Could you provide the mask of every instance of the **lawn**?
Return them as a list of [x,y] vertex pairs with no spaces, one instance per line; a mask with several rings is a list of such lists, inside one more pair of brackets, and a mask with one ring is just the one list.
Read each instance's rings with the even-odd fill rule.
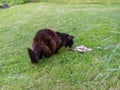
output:
[[[120,4],[76,4],[78,5],[72,4],[60,4],[38,3],[28,3],[30,4],[17,5],[12,7],[8,9],[4,9],[0,10],[0,90],[120,90]],[[49,58],[45,58],[40,61],[38,65],[32,65],[30,62],[27,51],[27,47],[31,47],[32,39],[34,35],[37,30],[42,28],[48,28],[61,32],[68,33],[75,36],[73,48],[79,45],[84,45],[93,49],[93,52],[88,52],[84,54],[81,54],[77,52],[67,51],[64,48],[60,49],[58,54],[56,54]]]

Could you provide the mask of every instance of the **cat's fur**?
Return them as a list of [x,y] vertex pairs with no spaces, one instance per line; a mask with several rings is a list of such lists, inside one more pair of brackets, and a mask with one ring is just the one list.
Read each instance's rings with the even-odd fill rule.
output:
[[36,63],[41,59],[44,57],[49,57],[55,53],[57,53],[60,48],[64,46],[65,46],[66,49],[67,47],[71,48],[73,44],[73,40],[74,36],[69,35],[69,34],[57,32],[55,32],[49,29],[40,29],[42,30],[38,30],[35,35],[33,39],[32,48],[33,49],[28,48],[28,52],[31,62],[32,63]]

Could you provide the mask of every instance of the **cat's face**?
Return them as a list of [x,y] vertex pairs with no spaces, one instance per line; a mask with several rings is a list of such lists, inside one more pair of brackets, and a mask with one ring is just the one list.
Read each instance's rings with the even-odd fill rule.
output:
[[73,43],[74,36],[70,35],[66,33],[64,33],[56,32],[59,37],[61,38],[62,42],[62,46],[65,46],[65,48],[71,48],[74,42]]
[[74,42],[73,43],[74,36],[70,35],[66,38],[65,43],[65,48],[72,48],[72,46]]

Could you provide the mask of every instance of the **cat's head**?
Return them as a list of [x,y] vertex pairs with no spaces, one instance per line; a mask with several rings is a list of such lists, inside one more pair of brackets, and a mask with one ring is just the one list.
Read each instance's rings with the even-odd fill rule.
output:
[[64,43],[65,48],[72,48],[72,45],[75,43],[73,42],[74,36],[70,35],[69,35],[66,39]]
[[75,42],[73,40],[74,38],[75,37],[66,33],[64,33],[56,32],[59,37],[61,38],[62,42],[62,46],[65,46],[65,48],[72,48],[73,43]]

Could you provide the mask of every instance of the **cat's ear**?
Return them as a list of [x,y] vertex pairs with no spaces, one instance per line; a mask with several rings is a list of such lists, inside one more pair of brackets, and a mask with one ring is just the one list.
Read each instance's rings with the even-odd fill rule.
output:
[[30,59],[32,64],[34,63],[38,63],[38,58],[37,60],[36,55],[34,51],[29,48],[27,48]]
[[72,40],[74,37],[75,36],[69,35],[68,38],[70,40]]

